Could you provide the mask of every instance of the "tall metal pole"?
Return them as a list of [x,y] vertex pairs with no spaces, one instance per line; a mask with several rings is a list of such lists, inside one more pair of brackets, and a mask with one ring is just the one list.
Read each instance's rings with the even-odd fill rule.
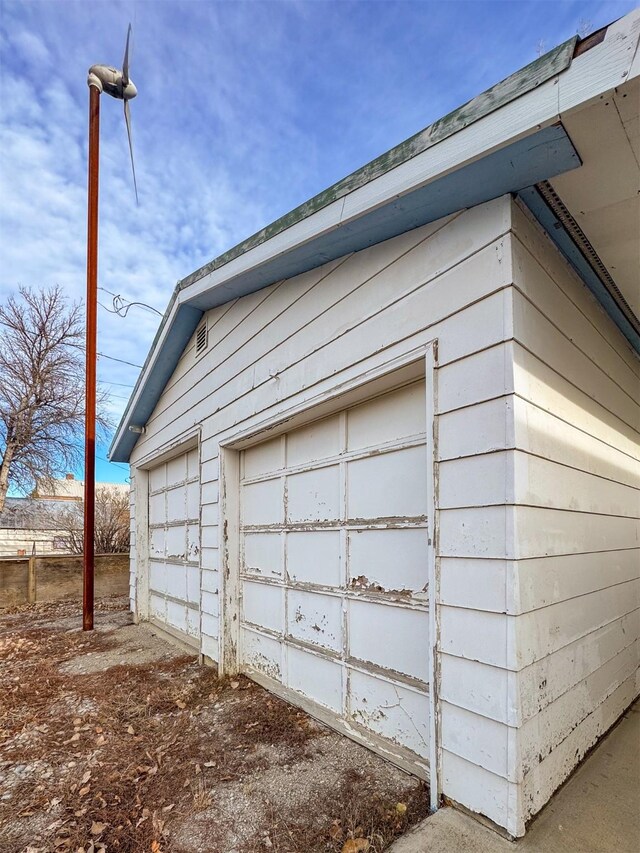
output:
[[100,89],[89,79],[89,163],[88,186],[88,224],[86,322],[85,451],[84,492],[84,542],[83,573],[83,630],[92,630],[94,626],[94,538],[95,516],[95,452],[96,430],[96,376],[97,346],[97,277],[98,241],[99,145]]

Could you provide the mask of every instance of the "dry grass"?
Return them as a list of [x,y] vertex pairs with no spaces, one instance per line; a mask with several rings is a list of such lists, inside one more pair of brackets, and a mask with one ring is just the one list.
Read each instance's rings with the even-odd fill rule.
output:
[[[113,620],[112,630],[85,634],[72,626],[78,603],[66,602],[20,608],[0,619],[0,653],[3,663],[3,690],[0,700],[0,853],[56,853],[106,850],[110,853],[166,853],[200,850],[227,852],[233,847],[246,853],[271,848],[276,853],[300,851],[341,851],[348,840],[363,838],[376,853],[427,813],[428,795],[422,784],[323,727],[303,713],[243,678],[232,681],[218,679],[213,671],[167,646],[153,663],[137,664],[134,655],[119,654],[124,600],[104,600],[98,608],[98,620]],[[108,652],[114,663],[101,671],[67,672],[64,665]],[[152,635],[135,628],[126,628],[147,643]],[[196,825],[200,835],[190,835]]]
[[[324,815],[321,822],[310,822],[308,809],[300,808],[292,813],[284,813],[270,802],[268,810],[269,839],[274,853],[298,853],[310,850],[340,852],[347,846],[348,853],[358,853],[358,848],[374,853],[380,853],[414,824],[427,817],[429,810],[429,789],[423,784],[411,784],[398,792],[399,799],[394,801],[380,794],[375,788],[370,774],[361,774],[354,770],[346,774],[336,790],[330,793],[319,791],[314,806],[317,814]],[[247,853],[253,853],[256,849],[255,840],[246,847]]]

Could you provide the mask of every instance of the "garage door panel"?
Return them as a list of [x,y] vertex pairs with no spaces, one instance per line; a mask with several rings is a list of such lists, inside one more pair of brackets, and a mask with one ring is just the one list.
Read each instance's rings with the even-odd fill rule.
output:
[[338,455],[342,449],[342,432],[339,415],[334,417],[312,423],[307,426],[291,432],[287,437],[286,449],[287,457],[286,461],[287,467],[296,467],[300,465],[306,465],[310,459],[320,461]]
[[281,663],[282,651],[281,643],[276,639],[261,634],[246,627],[241,628],[240,642],[243,652],[243,658],[245,665],[279,681],[282,680],[282,667]]
[[166,621],[166,607],[167,599],[161,596],[151,593],[150,598],[150,617],[159,621],[164,622]]
[[187,567],[174,564],[168,564],[166,574],[166,588],[167,594],[182,601],[186,601],[187,597]]
[[187,471],[188,479],[199,479],[199,452],[197,448],[195,448],[187,453]]
[[428,616],[426,612],[365,601],[349,601],[349,651],[351,657],[427,682],[428,678]]
[[280,477],[242,486],[243,525],[252,526],[262,526],[282,523],[284,519],[284,500],[283,481]]
[[167,599],[167,624],[181,633],[188,635],[187,608],[185,604]]
[[283,578],[283,569],[282,534],[277,533],[251,533],[246,535],[244,539],[244,547],[243,570],[248,573],[252,573],[269,578]]
[[347,433],[349,450],[355,450],[361,448],[372,447],[423,433],[425,426],[426,396],[424,383],[417,383],[377,398],[350,409],[347,414]]
[[151,469],[149,473],[149,488],[150,492],[155,492],[161,489],[164,489],[166,485],[166,466],[163,464]]
[[352,587],[369,589],[379,587],[383,590],[405,593],[417,593],[425,590],[428,582],[428,569],[425,559],[427,544],[427,530],[423,528],[359,530],[349,531],[349,582]]
[[338,465],[292,474],[287,479],[287,520],[294,523],[314,521],[334,521],[340,518],[340,470]]
[[198,562],[198,559],[200,551],[200,533],[198,524],[189,524],[187,527],[187,560],[190,562]]
[[245,670],[263,672],[296,694],[322,706],[349,724],[358,723],[387,741],[389,754],[396,744],[427,758],[429,627],[424,595],[428,580],[426,409],[424,382],[418,382],[267,441],[242,452],[240,496],[241,576],[240,661]]
[[169,486],[184,482],[187,478],[187,461],[186,454],[181,455],[168,461],[166,465],[167,473],[167,485]]
[[199,610],[189,606],[186,611],[187,619],[187,632],[191,637],[196,638],[200,636],[200,617]]
[[333,661],[300,649],[289,646],[287,652],[288,686],[303,695],[338,714],[342,714],[343,706],[343,677],[341,665],[338,661]]
[[[426,459],[424,445],[420,445],[351,461],[347,464],[348,492],[348,514],[351,519],[369,519],[399,517],[418,517],[426,515],[427,503],[426,472]],[[421,470],[425,472],[423,476],[419,474]]]
[[166,521],[166,511],[165,507],[166,501],[164,492],[157,494],[151,494],[149,502],[149,524],[164,524]]
[[350,673],[350,685],[351,715],[352,719],[383,737],[411,750],[425,759],[429,756],[429,706],[428,695],[361,671],[352,669]]
[[287,534],[287,573],[290,581],[300,583],[308,583],[326,586],[340,587],[342,583],[342,576],[341,535],[338,530],[327,530],[325,531],[292,531]]
[[167,570],[166,564],[152,561],[150,564],[150,586],[152,590],[158,593],[166,594],[167,590],[166,574]]
[[200,574],[196,567],[190,566],[186,570],[186,600],[190,603],[197,605],[200,603]]
[[169,489],[166,494],[167,498],[167,519],[169,523],[183,520],[187,517],[186,512],[186,503],[185,486],[182,485],[175,488]]
[[200,515],[200,485],[198,481],[187,483],[187,489],[186,500],[187,498],[186,517],[189,519],[199,519]]
[[166,558],[170,560],[186,560],[186,531],[184,525],[180,525],[165,528]]
[[284,463],[282,443],[280,436],[247,449],[243,455],[243,474],[244,478],[249,479],[278,471],[284,467]]
[[289,590],[288,595],[287,632],[291,637],[337,652],[341,651],[343,644],[342,615],[342,600],[335,596],[329,596],[305,591]]
[[254,625],[264,627],[272,631],[282,634],[284,633],[284,594],[283,587],[243,581],[243,618]]
[[150,529],[150,559],[160,559],[164,558],[166,554],[165,545],[165,528]]

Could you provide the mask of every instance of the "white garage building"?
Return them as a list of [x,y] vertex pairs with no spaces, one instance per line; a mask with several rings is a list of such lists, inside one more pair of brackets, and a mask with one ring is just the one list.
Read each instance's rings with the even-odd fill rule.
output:
[[434,807],[443,794],[515,836],[639,693],[640,342],[639,307],[640,13],[636,12],[581,42],[571,40],[178,283],[115,438],[110,457],[132,465],[131,608],[230,673],[241,671],[430,782]]

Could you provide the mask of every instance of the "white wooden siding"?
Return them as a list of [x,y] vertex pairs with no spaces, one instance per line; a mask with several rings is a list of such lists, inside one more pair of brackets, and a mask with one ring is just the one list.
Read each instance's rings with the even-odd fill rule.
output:
[[603,732],[608,729],[637,694],[640,573],[640,363],[618,331],[540,231],[519,208],[514,206],[514,370],[514,514],[518,594],[515,601],[519,694],[521,698],[519,747],[522,756],[521,783],[524,821],[537,812]]

